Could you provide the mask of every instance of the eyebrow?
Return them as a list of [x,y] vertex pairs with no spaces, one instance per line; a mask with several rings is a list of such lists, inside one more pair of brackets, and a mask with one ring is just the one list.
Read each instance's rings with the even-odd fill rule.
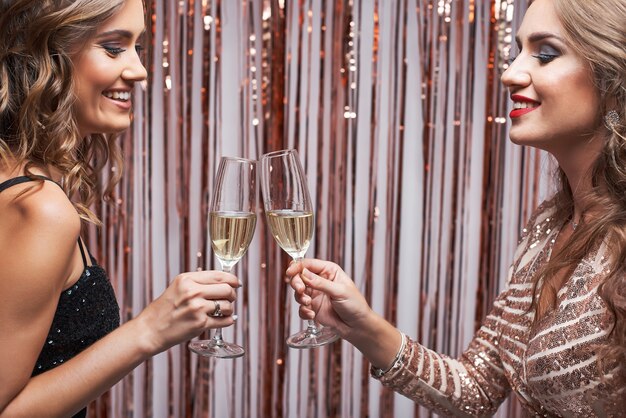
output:
[[[133,37],[133,33],[127,30],[117,29],[115,30],[108,31],[97,35],[96,37],[99,38],[103,38],[115,35],[119,36],[123,38],[132,39]],[[145,28],[140,35],[140,37],[145,34]]]
[[[535,32],[529,35],[528,40],[531,43],[535,43],[545,39],[555,39],[563,43],[567,43],[564,39],[557,35],[553,33],[549,32]],[[521,42],[520,38],[516,35],[515,40],[518,46],[520,46]]]

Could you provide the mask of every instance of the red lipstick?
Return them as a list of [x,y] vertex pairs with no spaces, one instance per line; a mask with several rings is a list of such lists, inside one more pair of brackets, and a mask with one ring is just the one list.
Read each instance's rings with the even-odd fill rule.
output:
[[540,102],[531,99],[524,96],[518,95],[512,95],[511,98],[514,102],[530,103],[534,106],[525,108],[511,110],[509,115],[511,119],[518,118],[536,109],[540,106]]

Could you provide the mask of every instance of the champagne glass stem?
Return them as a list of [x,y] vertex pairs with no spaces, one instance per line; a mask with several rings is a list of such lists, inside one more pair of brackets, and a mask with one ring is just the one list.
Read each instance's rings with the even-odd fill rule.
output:
[[[319,334],[319,328],[315,321],[313,320],[307,320],[307,328],[306,330],[307,334],[311,335],[315,335]],[[294,260],[297,263],[301,262],[305,258],[301,257],[294,258]]]
[[[213,337],[214,343],[218,346],[222,346],[224,345],[224,341],[222,335],[222,328],[217,328]],[[232,266],[228,265],[222,264],[222,271],[224,272],[231,273],[232,271]]]
[[314,320],[307,320],[307,330],[306,332],[312,335],[316,335],[320,332],[319,331],[318,327]]
[[[223,340],[222,332],[222,328],[216,328],[214,334],[209,340],[203,340],[193,341],[189,344],[189,348],[196,353],[205,356],[221,358],[234,358],[242,356],[245,352],[244,349],[236,344],[227,342]],[[236,261],[229,263],[225,262],[221,263],[222,267],[222,271],[229,273],[231,272]]]
[[217,328],[213,337],[213,341],[214,340],[216,345],[219,346],[223,346],[224,344],[224,342],[222,336],[222,328]]
[[[287,338],[287,345],[292,348],[297,348],[297,349],[318,347],[336,341],[339,337],[329,328],[324,327],[315,322],[315,320],[307,320],[307,326],[305,330],[295,333]],[[303,261],[303,257],[299,257],[297,258],[292,258],[297,262]]]

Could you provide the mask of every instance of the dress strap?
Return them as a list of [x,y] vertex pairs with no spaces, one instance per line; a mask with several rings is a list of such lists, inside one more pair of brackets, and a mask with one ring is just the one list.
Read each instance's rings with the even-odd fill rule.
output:
[[86,256],[83,243],[81,238],[79,236],[78,238],[78,245],[80,250],[83,263],[85,269],[89,267]]
[[12,186],[32,181],[39,179],[41,180],[45,180],[53,182],[57,184],[54,180],[44,176],[38,175],[32,176],[20,176],[12,178],[0,183],[0,192],[1,192]]

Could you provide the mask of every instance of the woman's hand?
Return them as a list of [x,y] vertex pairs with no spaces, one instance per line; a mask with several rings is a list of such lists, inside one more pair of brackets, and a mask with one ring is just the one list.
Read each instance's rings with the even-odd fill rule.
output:
[[294,289],[296,301],[301,305],[299,311],[302,319],[313,319],[325,326],[332,327],[342,338],[349,340],[356,334],[362,334],[371,322],[370,319],[375,315],[364,298],[348,275],[337,264],[327,261],[312,259],[305,259],[300,262],[292,263],[287,270],[287,275],[291,278],[290,285]]
[[348,341],[361,351],[368,360],[376,367],[385,369],[389,367],[392,361],[398,352],[402,342],[402,335],[398,330],[383,318],[373,312],[364,297],[358,290],[354,283],[340,267],[332,262],[314,259],[305,259],[300,262],[292,263],[287,270],[287,275],[291,278],[290,285],[294,289],[296,301],[301,305],[299,311],[302,319],[313,319],[325,326],[331,327],[344,339]]
[[[232,305],[236,297],[235,289],[240,286],[238,279],[232,274],[219,271],[199,271],[179,274],[160,297],[147,306],[136,320],[142,321],[147,333],[146,340],[148,345],[147,349],[153,354],[163,351],[174,345],[189,340],[210,328],[223,328],[232,325],[237,317],[232,317],[233,309]],[[220,316],[216,316],[217,303],[219,306],[219,312]]]

